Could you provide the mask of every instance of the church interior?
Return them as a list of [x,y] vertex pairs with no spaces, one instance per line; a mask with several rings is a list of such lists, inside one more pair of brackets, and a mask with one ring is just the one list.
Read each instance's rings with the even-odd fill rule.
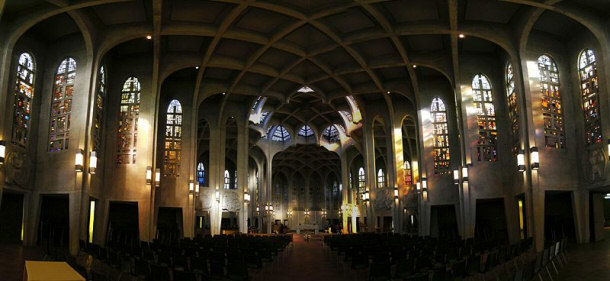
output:
[[610,269],[610,181],[610,83],[610,0],[8,0],[0,2],[0,97],[0,275],[2,280],[185,281],[224,280],[397,280],[420,281],[471,280],[606,280]]

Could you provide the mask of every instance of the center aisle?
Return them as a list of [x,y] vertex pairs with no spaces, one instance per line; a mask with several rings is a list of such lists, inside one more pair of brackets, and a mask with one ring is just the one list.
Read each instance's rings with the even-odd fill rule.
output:
[[[335,260],[329,257],[323,246],[322,236],[313,237],[309,242],[304,241],[304,236],[299,234],[293,234],[292,248],[286,249],[287,253],[283,260],[272,265],[267,265],[265,269],[264,280],[287,280],[291,281],[310,280],[351,280],[348,274],[343,275],[341,269],[342,265],[337,265]],[[255,277],[251,280],[260,280]]]

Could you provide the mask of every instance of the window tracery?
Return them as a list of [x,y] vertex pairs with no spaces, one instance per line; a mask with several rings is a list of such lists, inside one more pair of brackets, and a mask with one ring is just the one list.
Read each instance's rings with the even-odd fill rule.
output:
[[431,106],[431,115],[433,128],[434,142],[434,170],[435,174],[444,174],[449,172],[450,168],[450,155],[449,138],[447,118],[447,111],[444,102],[438,97],[433,99]]
[[325,129],[323,133],[323,135],[324,139],[330,143],[337,142],[339,142],[339,133],[335,125],[331,125]]
[[54,80],[54,88],[52,98],[50,119],[49,142],[49,152],[56,152],[68,149],[69,145],[71,122],[72,100],[74,92],[74,88],[76,72],[76,61],[70,57],[63,60],[58,67]]
[[98,72],[97,91],[96,96],[94,112],[93,129],[93,149],[97,155],[99,158],[103,151],[102,147],[103,139],[103,123],[104,103],[106,95],[106,74],[105,67],[101,66]]
[[30,128],[31,122],[32,106],[34,95],[35,63],[32,56],[28,52],[20,54],[18,61],[14,99],[13,129],[12,132],[12,142],[17,145],[23,148],[26,148],[29,142],[30,136]]
[[273,132],[273,135],[271,139],[274,141],[283,142],[290,141],[290,135],[286,129],[283,126],[279,125],[278,124]]
[[510,122],[511,127],[512,139],[512,150],[513,156],[517,155],[521,147],[520,143],[519,116],[519,112],[517,99],[517,95],[515,89],[515,82],[514,77],[513,68],[511,63],[507,63],[505,71],[506,90],[507,98],[507,104]]
[[556,64],[548,55],[541,55],[538,59],[538,65],[540,76],[540,88],[542,96],[541,102],[544,122],[545,145],[552,148],[561,149],[565,149],[565,139],[563,115],[563,111],[561,103],[561,97],[558,68]]
[[308,125],[304,125],[299,131],[298,135],[303,137],[308,138],[314,135],[314,133],[312,129]]
[[497,132],[495,112],[495,108],[493,104],[492,88],[488,78],[482,74],[477,74],[473,79],[472,84],[474,107],[476,109],[478,129],[477,152],[478,161],[497,161]]
[[385,187],[385,175],[383,169],[379,169],[377,175],[377,186],[378,188],[382,188]]
[[119,117],[117,149],[117,164],[136,164],[137,141],[139,110],[141,94],[141,86],[137,77],[128,77],[123,85],[121,96]]
[[579,72],[581,96],[583,104],[583,108],[585,127],[585,137],[588,145],[602,142],[603,140],[601,128],[601,121],[599,103],[599,89],[596,57],[592,49],[586,49],[581,52],[579,59]]
[[167,110],[166,129],[165,135],[164,168],[164,172],[166,176],[172,176],[176,177],[179,176],[180,163],[181,159],[182,121],[182,108],[180,102],[174,99],[170,103]]
[[205,183],[205,168],[203,163],[201,162],[199,162],[197,166],[197,180],[200,186],[203,186]]

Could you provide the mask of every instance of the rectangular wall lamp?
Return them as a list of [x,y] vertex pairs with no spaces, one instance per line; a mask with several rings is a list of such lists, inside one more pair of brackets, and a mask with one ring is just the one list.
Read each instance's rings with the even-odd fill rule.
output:
[[152,184],[152,168],[151,166],[147,166],[146,171],[146,184],[148,185]]
[[89,172],[90,174],[94,174],[96,173],[97,163],[98,159],[97,158],[95,150],[90,153],[89,166]]
[[6,144],[4,140],[0,140],[0,165],[4,164],[6,155]]
[[82,149],[78,149],[75,155],[75,171],[77,172],[81,172],[83,171],[84,159],[84,152]]
[[538,148],[536,147],[532,147],[530,151],[531,153],[531,159],[530,157],[531,163],[531,169],[533,170],[537,170],[539,167],[540,162],[539,159],[539,155]]
[[160,187],[161,175],[161,173],[160,168],[156,168],[155,173],[155,185],[156,187]]
[[518,169],[520,172],[524,172],[525,170],[525,164],[524,153],[523,149],[520,149],[517,155],[517,159]]

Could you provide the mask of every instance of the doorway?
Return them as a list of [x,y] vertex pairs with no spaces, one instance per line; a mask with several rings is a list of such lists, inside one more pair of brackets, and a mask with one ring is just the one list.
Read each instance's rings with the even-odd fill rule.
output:
[[41,200],[40,216],[38,238],[39,245],[49,248],[67,248],[69,241],[69,195],[65,194],[54,194],[52,195],[42,195]]
[[159,241],[164,242],[171,242],[176,241],[182,238],[183,222],[182,212],[182,208],[166,207],[159,207],[158,211],[157,224],[157,230],[156,237]]
[[139,241],[139,229],[138,202],[123,202],[115,201],[109,203],[108,223],[106,240],[108,245],[122,247],[120,246],[130,245]]
[[24,202],[24,195],[19,193],[12,193],[4,190],[0,207],[0,244],[19,244],[23,239],[23,224]]
[[567,237],[569,241],[576,242],[575,233],[572,198],[572,191],[546,191],[545,196],[545,241],[550,242],[556,241],[565,237]]
[[452,205],[439,205],[431,206],[431,215],[430,232],[431,236],[435,237],[444,238],[454,238],[459,236],[457,218],[455,209],[455,205],[451,204]]
[[477,199],[476,204],[475,239],[485,240],[496,239],[499,241],[508,241],[508,230],[506,220],[506,215],[504,202],[504,198],[495,198],[491,199]]

